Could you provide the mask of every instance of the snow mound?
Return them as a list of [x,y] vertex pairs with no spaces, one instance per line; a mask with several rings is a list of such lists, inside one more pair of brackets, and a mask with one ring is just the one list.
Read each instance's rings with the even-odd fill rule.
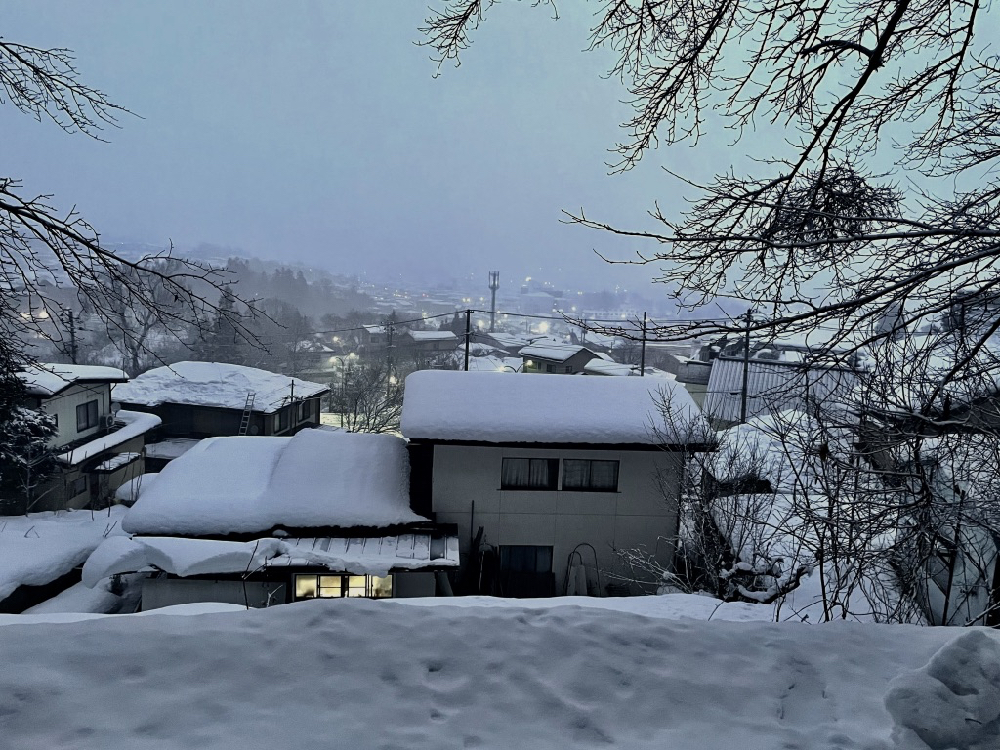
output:
[[410,607],[390,601],[344,600],[304,602],[258,610],[193,616],[111,616],[82,622],[0,626],[0,745],[14,749],[245,750],[252,748],[533,748],[675,748],[679,750],[788,749],[809,750],[888,750],[892,721],[882,701],[891,678],[925,663],[953,634],[942,629],[859,625],[820,629],[769,623],[672,621],[583,607]]
[[940,649],[924,667],[902,675],[893,680],[884,702],[895,723],[893,735],[898,750],[997,750],[1000,746],[1000,641],[981,631],[971,631],[963,634]]

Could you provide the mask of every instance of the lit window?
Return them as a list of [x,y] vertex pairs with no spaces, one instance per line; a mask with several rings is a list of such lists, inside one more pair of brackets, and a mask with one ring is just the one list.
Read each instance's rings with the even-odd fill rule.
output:
[[295,575],[295,599],[330,598],[355,597],[360,598],[390,598],[392,594],[392,575],[384,577],[362,575],[320,574]]

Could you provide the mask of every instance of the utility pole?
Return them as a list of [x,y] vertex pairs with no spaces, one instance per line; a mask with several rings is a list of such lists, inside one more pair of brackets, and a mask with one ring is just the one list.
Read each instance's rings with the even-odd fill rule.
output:
[[489,288],[491,292],[491,302],[490,325],[489,331],[494,333],[495,327],[496,303],[496,293],[499,287],[499,271],[491,271],[489,274]]
[[747,419],[748,395],[749,366],[750,356],[750,335],[752,320],[752,312],[748,309],[745,315],[745,321],[746,323],[744,341],[743,364],[741,396],[741,409],[740,424],[746,423]]
[[645,373],[646,349],[647,325],[647,313],[644,312],[642,328],[641,353],[640,374],[641,378]]
[[393,342],[394,328],[394,323],[391,318],[387,318],[384,324],[387,340],[386,359],[387,357],[387,372],[386,376],[387,380],[391,377],[393,370],[393,359],[392,354],[394,346]]
[[68,320],[68,329],[70,344],[69,354],[72,363],[77,365],[78,355],[74,315],[72,310],[67,310]]
[[466,312],[465,340],[464,363],[464,370],[469,371],[470,346],[471,330],[471,310],[467,309]]

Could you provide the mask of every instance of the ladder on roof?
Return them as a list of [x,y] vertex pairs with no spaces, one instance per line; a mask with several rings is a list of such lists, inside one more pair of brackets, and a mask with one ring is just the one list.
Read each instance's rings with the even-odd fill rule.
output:
[[246,399],[238,433],[239,436],[246,436],[249,428],[249,425],[255,399],[255,392],[248,392]]

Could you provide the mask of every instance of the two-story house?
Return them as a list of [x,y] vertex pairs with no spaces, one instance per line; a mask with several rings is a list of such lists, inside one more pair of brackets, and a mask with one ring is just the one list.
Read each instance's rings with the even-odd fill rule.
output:
[[12,507],[17,512],[101,507],[111,502],[115,489],[143,473],[145,435],[159,424],[159,419],[152,415],[114,408],[111,395],[112,385],[127,383],[128,377],[124,371],[113,367],[55,364],[38,364],[18,373],[26,392],[26,406],[54,416],[57,432],[48,446],[56,455],[59,471],[42,486],[33,491],[27,508]]
[[[513,596],[573,593],[603,595],[629,577],[620,567],[616,550],[641,548],[668,570],[673,561],[680,485],[689,425],[700,426],[700,413],[685,390],[671,379],[628,377],[516,377],[496,372],[417,371],[406,378],[401,431],[409,440],[411,467],[411,503],[415,512],[458,527],[466,578],[459,591]],[[666,423],[660,411],[667,404],[673,416]]]
[[[186,361],[150,370],[129,382],[116,386],[113,397],[128,409],[155,414],[163,421],[156,434],[160,440],[193,439],[226,436],[291,436],[303,428],[319,426],[320,420],[320,398],[329,392],[328,386],[255,368],[223,363]],[[171,454],[164,452],[164,459]],[[150,468],[161,468],[162,464]]]

